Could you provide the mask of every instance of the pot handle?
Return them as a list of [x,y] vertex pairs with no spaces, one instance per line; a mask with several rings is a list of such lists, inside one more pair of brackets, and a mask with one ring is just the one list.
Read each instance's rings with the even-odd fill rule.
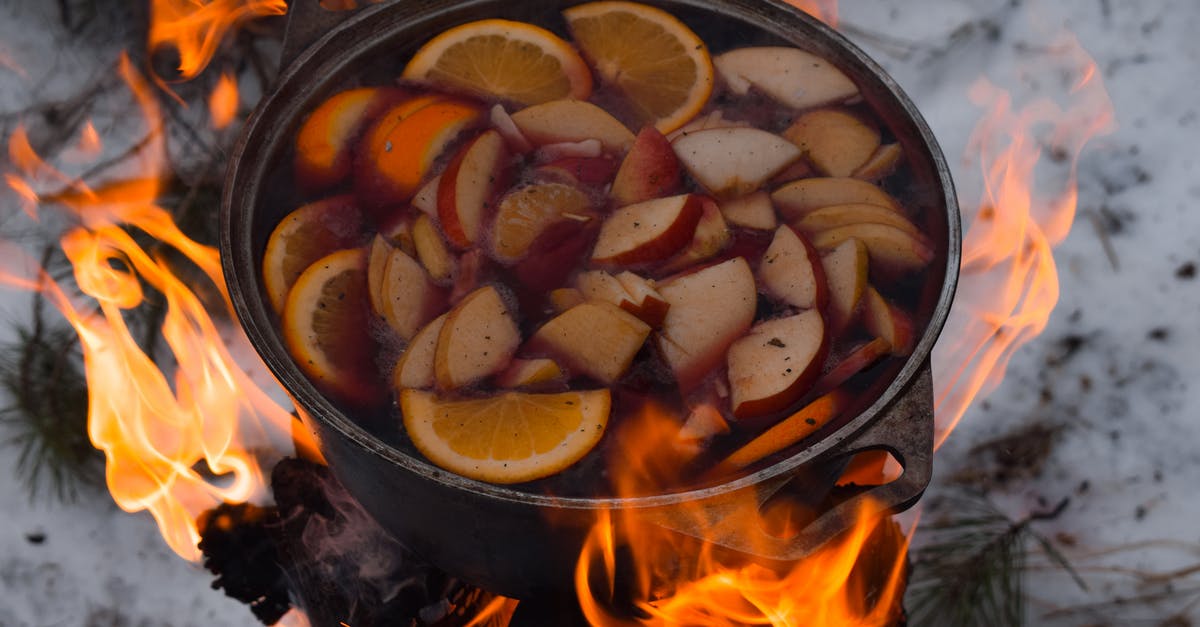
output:
[[321,0],[294,0],[289,5],[280,58],[280,68],[287,68],[301,53],[325,34],[357,12],[359,8],[334,10],[321,7]]
[[[927,360],[909,387],[880,418],[834,447],[803,468],[831,469],[834,481],[846,463],[854,454],[875,450],[888,451],[903,468],[902,475],[887,484],[865,487],[837,487],[819,503],[805,503],[818,513],[795,535],[784,537],[770,533],[764,527],[761,511],[775,498],[786,497],[789,491],[788,484],[797,479],[802,471],[761,483],[745,498],[718,497],[703,503],[703,517],[708,522],[706,530],[697,529],[695,513],[669,508],[652,516],[656,524],[744,554],[779,562],[800,560],[851,527],[868,502],[882,515],[906,510],[920,498],[931,479],[934,429],[932,376],[930,364]],[[806,494],[796,494],[797,501],[804,502]]]

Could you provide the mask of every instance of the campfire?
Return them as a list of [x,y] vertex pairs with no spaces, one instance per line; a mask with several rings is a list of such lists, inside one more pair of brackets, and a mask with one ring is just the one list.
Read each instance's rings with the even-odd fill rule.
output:
[[[930,156],[902,153],[930,136],[916,120],[844,121],[831,112],[862,103],[858,88],[797,106],[817,110],[782,134],[806,150],[768,143],[744,124],[684,125],[699,111],[634,135],[618,150],[559,132],[529,112],[476,111],[448,99],[397,116],[435,115],[449,144],[471,115],[496,126],[442,161],[433,214],[393,225],[372,215],[374,243],[329,262],[363,277],[362,299],[412,351],[439,315],[425,377],[406,352],[404,375],[432,380],[398,392],[413,450],[346,463],[346,443],[369,433],[345,422],[348,406],[377,421],[380,399],[372,355],[354,351],[373,339],[369,312],[334,338],[350,349],[330,358],[334,367],[352,363],[352,383],[317,368],[303,343],[236,323],[255,316],[290,329],[299,296],[248,293],[246,275],[260,282],[259,263],[222,259],[217,249],[190,238],[158,203],[169,164],[160,96],[203,74],[227,33],[257,18],[284,14],[284,3],[233,0],[204,4],[154,2],[149,48],[171,45],[179,54],[178,76],[166,80],[122,57],[117,73],[137,104],[147,132],[126,174],[88,181],[42,159],[19,128],[8,141],[14,169],[5,178],[29,220],[66,216],[59,244],[73,266],[73,287],[61,286],[26,250],[5,241],[4,282],[42,294],[77,330],[87,373],[89,438],[105,454],[107,486],[119,507],[152,514],[166,543],[185,560],[210,559],[231,593],[238,586],[263,620],[357,625],[395,619],[398,611],[420,624],[713,624],[902,624],[909,538],[921,528],[889,516],[917,500],[929,479],[927,446],[943,442],[974,398],[996,386],[1013,351],[1042,330],[1058,296],[1052,251],[1073,221],[1075,180],[1042,199],[1031,182],[1044,147],[1032,145],[1033,127],[1051,126],[1052,149],[1075,160],[1088,139],[1111,124],[1106,98],[1086,54],[1071,40],[1063,45],[1076,81],[1064,106],[1041,103],[1013,111],[1003,90],[981,79],[969,95],[985,113],[974,138],[986,194],[967,214],[959,295],[929,366],[909,354],[928,354],[945,315],[957,268],[957,216],[935,145]],[[639,207],[670,224],[650,239],[632,232],[641,213],[593,215],[583,202],[549,221],[551,240],[594,228],[593,271],[548,279],[542,258],[521,266],[530,251],[574,264],[581,251],[539,247],[538,234],[522,245],[492,244],[491,262],[473,253],[472,208],[450,195],[499,197],[499,191],[479,189],[472,163],[495,162],[521,140],[541,146],[518,177],[561,176],[538,193],[587,188],[605,154],[689,147],[677,168],[704,193],[611,184],[621,207]],[[551,469],[480,471],[433,446],[410,420],[423,413],[528,411],[553,395],[588,420],[599,396],[567,385],[564,369],[613,388],[610,457],[590,454],[595,438]],[[470,514],[478,499],[466,498],[445,510],[478,522],[447,523],[446,537],[421,537],[422,517],[362,497],[390,485],[391,465],[413,475],[413,495],[432,504],[445,496],[437,482],[502,503],[529,501],[547,529],[576,528],[579,542],[548,538],[539,559],[573,575],[564,596],[527,583],[493,585],[489,565],[444,571],[433,566],[481,563],[471,544],[482,542],[504,568],[513,560],[486,530],[506,509]],[[897,168],[924,188],[906,201],[949,204],[950,217],[883,218],[880,206],[858,202],[864,221],[896,220],[882,240],[856,226],[840,239],[811,215],[775,186],[790,179],[855,178],[880,191]],[[745,319],[735,330],[674,327],[670,312],[722,295],[688,287],[711,280],[750,292]],[[782,389],[758,382],[751,371],[773,358],[756,345],[724,360],[759,329],[780,344],[812,345],[795,355],[805,363]],[[401,181],[383,156],[364,194],[418,204],[434,170]],[[127,312],[144,305],[149,291],[166,304],[161,333],[169,359],[147,350],[131,333]],[[232,127],[242,109],[236,74],[221,73],[206,99],[213,128]],[[490,310],[529,306],[519,291],[531,286],[550,294],[551,312],[537,331],[507,325]],[[708,215],[722,220],[721,232],[736,232],[764,215],[740,200],[768,190],[770,227],[754,237],[713,244],[700,233]],[[231,157],[243,161],[226,198],[253,197],[269,170],[250,141]],[[756,172],[707,157],[716,134],[777,160]],[[805,316],[786,278],[802,270],[830,283],[817,290],[828,315]],[[617,387],[626,373],[661,365],[660,358],[683,390],[629,386],[645,399]],[[797,260],[784,279],[736,265],[789,247]],[[371,279],[401,272],[406,259],[429,287],[393,295]],[[299,106],[285,69],[284,88],[265,99],[255,125]],[[855,138],[872,124],[902,127],[864,144],[812,130],[846,124]],[[297,186],[337,187],[326,163],[297,165]],[[725,83],[768,61],[729,54],[715,64]],[[493,262],[513,266],[509,300],[479,280]],[[602,473],[612,491],[600,499],[565,491],[588,472]],[[490,377],[514,382],[490,397],[445,398]],[[420,98],[380,91],[361,110],[396,111]],[[292,396],[299,420],[263,376],[256,348]],[[272,553],[278,572],[235,559],[250,545]],[[104,139],[89,125],[79,141],[81,155],[97,154]],[[254,219],[260,246],[287,211]],[[671,346],[706,346],[718,357],[673,357]],[[353,562],[382,549],[392,557],[347,571],[337,554]],[[881,277],[917,283],[910,297],[888,291]],[[346,577],[391,582],[330,590],[334,580]],[[514,535],[532,522],[522,514],[496,525]],[[570,333],[610,333],[594,351]],[[831,23],[836,6],[801,7]],[[758,292],[784,304],[761,316]],[[504,486],[544,480],[532,496]],[[795,211],[791,226],[775,227],[775,211]],[[255,573],[270,584],[237,584],[238,573]],[[344,215],[343,205],[325,203],[310,213]],[[442,355],[460,347],[470,358],[442,363]],[[872,103],[884,97],[884,86],[862,89]],[[436,259],[455,264],[438,284]],[[510,591],[539,590],[520,601],[500,595]],[[390,154],[393,139],[381,130],[377,144]],[[744,435],[753,418],[773,422]],[[857,295],[843,311],[837,298]],[[863,154],[847,166],[844,153]]]

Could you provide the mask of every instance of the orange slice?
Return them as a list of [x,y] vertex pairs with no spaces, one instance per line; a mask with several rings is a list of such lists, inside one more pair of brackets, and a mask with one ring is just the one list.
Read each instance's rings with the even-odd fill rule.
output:
[[520,483],[550,476],[570,466],[591,450],[603,435],[609,415],[611,400],[608,389],[550,394],[508,392],[482,399],[450,400],[426,391],[403,389],[399,398],[405,428],[418,450],[438,466],[468,478],[495,483]]
[[374,366],[374,340],[371,336],[366,271],[367,261],[366,252],[361,249],[348,249],[335,252],[319,259],[301,274],[290,292],[283,308],[282,327],[284,341],[295,362],[320,388],[341,400],[363,405],[373,404],[381,398],[382,386]]
[[435,37],[420,48],[403,71],[404,78],[431,82],[441,86],[463,90],[481,97],[505,99],[528,105],[564,98],[586,99],[590,96],[592,87],[591,72],[572,46],[545,29],[527,23],[498,19],[489,19],[467,23],[448,30]]
[[263,281],[270,302],[276,313],[281,313],[288,293],[302,272],[317,260],[335,251],[357,246],[362,239],[363,215],[351,196],[337,196],[307,204],[293,211],[281,220],[269,237],[262,263]]
[[625,97],[641,124],[652,123],[665,135],[684,125],[702,109],[711,94],[715,76],[710,56],[703,41],[683,23],[665,11],[642,4],[620,1],[601,1],[576,6],[562,11],[574,40],[604,83],[615,86]]

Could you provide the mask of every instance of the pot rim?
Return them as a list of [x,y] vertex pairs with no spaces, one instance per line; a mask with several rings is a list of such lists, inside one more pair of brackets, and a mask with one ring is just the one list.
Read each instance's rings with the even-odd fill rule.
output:
[[[357,37],[360,30],[370,32],[381,23],[396,25],[383,40],[429,18],[450,2],[435,0],[407,0],[403,2],[381,3],[358,12],[319,38],[282,71],[273,89],[264,97],[247,120],[229,158],[220,210],[220,249],[222,266],[234,309],[252,345],[291,398],[298,412],[306,419],[318,419],[366,451],[427,480],[486,497],[537,506],[586,510],[653,508],[716,498],[789,475],[874,423],[910,387],[918,373],[928,367],[929,356],[947,318],[955,294],[961,255],[961,224],[955,192],[946,160],[929,126],[900,86],[871,58],[835,30],[779,0],[735,0],[723,6],[704,0],[657,0],[663,3],[710,11],[740,11],[743,19],[751,17],[746,11],[758,11],[755,24],[792,45],[824,54],[857,80],[875,80],[892,99],[898,115],[903,115],[915,130],[938,184],[937,195],[946,214],[947,235],[943,283],[925,331],[898,373],[874,402],[840,427],[788,457],[752,473],[704,487],[636,497],[563,497],[534,493],[462,477],[388,445],[357,424],[322,395],[289,358],[265,304],[260,292],[250,237],[252,211],[233,212],[247,197],[257,202],[269,159],[257,159],[245,168],[247,156],[270,156],[280,140],[271,133],[305,112],[298,102],[323,75],[343,76],[351,60],[382,44],[379,39]],[[455,4],[455,13],[495,4],[503,0],[466,0]],[[235,227],[241,230],[235,242]]]

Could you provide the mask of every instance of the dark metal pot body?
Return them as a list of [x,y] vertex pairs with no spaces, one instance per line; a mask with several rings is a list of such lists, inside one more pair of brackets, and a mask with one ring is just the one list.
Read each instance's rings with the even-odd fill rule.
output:
[[[909,360],[893,365],[884,390],[773,465],[713,487],[633,499],[557,498],[460,478],[387,444],[321,395],[290,360],[260,284],[261,255],[271,229],[295,204],[285,188],[291,184],[279,166],[304,114],[382,57],[401,61],[433,34],[459,23],[488,16],[556,23],[559,8],[578,2],[556,1],[515,3],[507,0],[404,0],[372,7],[331,28],[312,45],[299,52],[248,121],[230,162],[222,203],[220,247],[227,283],[238,315],[253,345],[296,403],[336,476],[373,516],[396,537],[446,571],[506,595],[523,598],[572,587],[571,573],[585,536],[599,510],[621,507],[637,509],[662,526],[687,534],[696,532],[682,511],[700,506],[723,525],[709,532],[711,542],[773,560],[797,560],[842,530],[856,503],[867,495],[898,511],[916,502],[930,479],[933,433],[932,392],[928,358],[951,305],[960,257],[959,216],[948,169],[929,128],[901,89],[866,55],[829,28],[782,3],[768,0],[671,0],[658,3],[687,20],[716,51],[732,20],[747,23],[767,34],[755,41],[727,42],[742,45],[794,45],[830,59],[858,82],[863,95],[905,149],[912,185],[903,198],[920,210],[921,225],[937,244],[937,258],[916,309],[924,330]],[[904,474],[894,482],[837,499],[829,490],[838,471],[853,453],[874,449],[888,450],[904,467]],[[823,510],[799,535],[785,539],[767,535],[753,520],[754,505],[760,505],[782,489],[809,498]],[[297,1],[285,54],[320,22],[296,23],[304,4]]]

